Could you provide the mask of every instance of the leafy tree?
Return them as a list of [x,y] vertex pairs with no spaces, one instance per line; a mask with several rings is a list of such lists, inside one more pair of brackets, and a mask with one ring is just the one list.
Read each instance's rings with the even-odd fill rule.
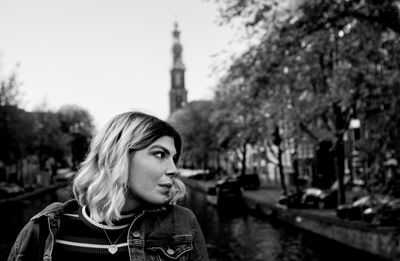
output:
[[[30,114],[19,107],[20,103],[21,95],[19,91],[20,82],[18,80],[16,70],[13,73],[4,79],[0,79],[0,159],[1,165],[10,166],[10,165],[17,166],[19,165],[20,161],[32,151],[34,136],[33,128],[34,124],[34,120]],[[22,182],[22,180],[17,180],[19,176],[18,167],[14,177],[16,181]],[[1,173],[4,171],[0,169]]]
[[214,129],[210,121],[210,117],[214,104],[212,101],[201,100],[199,101],[193,101],[189,103],[183,108],[177,111],[170,116],[168,120],[173,126],[175,126],[182,136],[183,140],[183,147],[182,160],[184,165],[188,165],[192,167],[199,168],[208,169],[211,157],[216,156],[217,149],[214,131]]
[[[330,139],[336,140],[337,157],[341,157],[343,136],[352,117],[360,118],[365,136],[359,144],[370,167],[371,176],[378,175],[381,168],[373,166],[382,164],[383,156],[387,150],[398,150],[400,137],[396,127],[399,123],[396,111],[399,105],[399,35],[400,29],[399,2],[394,0],[378,1],[373,0],[359,1],[350,1],[340,0],[332,2],[315,0],[308,1],[248,1],[221,1],[222,23],[229,23],[238,19],[253,32],[253,36],[261,36],[258,44],[254,45],[234,62],[227,74],[226,78],[233,79],[242,77],[249,87],[242,90],[243,96],[247,94],[266,103],[263,109],[278,119],[284,119],[293,123],[295,135],[299,130],[307,133],[317,140]],[[343,175],[343,166],[339,166],[339,174]],[[398,152],[394,154],[399,160]]]
[[28,154],[31,149],[33,145],[32,142],[34,139],[34,134],[33,130],[34,122],[32,116],[27,112],[21,109],[16,106],[8,105],[0,106],[0,160],[7,165],[17,164],[18,161]]
[[[265,137],[265,133],[268,128],[268,115],[265,115],[263,109],[264,104],[252,94],[248,91],[249,85],[246,81],[246,76],[242,76],[239,71],[238,75],[234,73],[223,79],[222,79],[216,91],[215,102],[216,106],[211,117],[212,123],[218,131],[216,134],[218,146],[227,152],[230,151],[239,152],[242,160],[242,164],[241,174],[244,175],[247,169],[246,162],[248,145],[254,145],[262,142]],[[240,70],[240,65],[234,69]]]
[[[329,27],[331,24],[340,23],[346,18],[354,18],[358,20],[363,20],[369,23],[379,24],[400,34],[400,5],[398,0],[358,0],[354,1],[340,0],[332,1],[310,0],[253,0],[249,1],[237,0],[215,0],[220,6],[220,24],[232,23],[236,20],[240,20],[245,26],[253,29],[259,26],[269,29],[269,24],[282,20],[288,20],[292,23],[299,23],[307,33]],[[301,17],[301,21],[297,20]]]
[[14,72],[12,72],[10,76],[9,76],[5,79],[1,79],[0,84],[0,106],[18,106],[20,102],[21,96],[21,94],[19,90],[20,85],[21,85],[17,78],[17,71],[18,65]]
[[29,117],[26,112],[19,108],[20,95],[19,88],[20,84],[17,79],[16,70],[12,74],[5,79],[1,79],[0,84],[0,145],[0,159],[7,164],[14,163],[23,155],[30,135],[29,130],[31,130]]
[[35,135],[35,139],[34,148],[39,160],[39,166],[42,171],[45,167],[46,161],[50,158],[54,158],[55,162],[62,165],[66,165],[66,159],[70,154],[70,150],[69,145],[71,138],[69,134],[62,132],[61,125],[60,121],[57,114],[53,112],[49,111],[45,112],[41,111],[37,111],[32,113],[35,120],[34,129]]
[[74,105],[65,105],[60,108],[57,113],[61,128],[62,132],[67,134],[71,137],[69,143],[71,151],[73,168],[78,168],[79,163],[83,161],[87,152],[93,132],[94,127],[92,117],[87,110],[78,106]]

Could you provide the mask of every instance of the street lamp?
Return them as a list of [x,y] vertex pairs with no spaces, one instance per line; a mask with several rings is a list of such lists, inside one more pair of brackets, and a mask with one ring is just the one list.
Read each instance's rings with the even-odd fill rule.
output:
[[354,118],[350,120],[349,125],[349,129],[353,130],[354,140],[358,140],[360,137],[360,129],[361,123],[359,119],[355,118]]
[[355,129],[360,128],[361,122],[360,124],[360,120],[356,118],[357,119],[351,119],[349,124],[349,128],[351,129]]

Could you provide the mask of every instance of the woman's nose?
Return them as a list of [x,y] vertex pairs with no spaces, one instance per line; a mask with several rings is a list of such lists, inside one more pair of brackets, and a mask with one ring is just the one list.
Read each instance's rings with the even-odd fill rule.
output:
[[174,162],[172,161],[169,165],[167,171],[166,170],[166,175],[170,177],[174,177],[177,176],[178,172],[178,170]]

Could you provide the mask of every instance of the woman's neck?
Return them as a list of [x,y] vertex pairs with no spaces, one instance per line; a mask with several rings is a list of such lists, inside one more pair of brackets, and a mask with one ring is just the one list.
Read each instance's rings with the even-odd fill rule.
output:
[[125,201],[125,203],[122,209],[122,212],[132,212],[138,209],[142,206],[142,204],[138,198],[132,195],[128,195]]

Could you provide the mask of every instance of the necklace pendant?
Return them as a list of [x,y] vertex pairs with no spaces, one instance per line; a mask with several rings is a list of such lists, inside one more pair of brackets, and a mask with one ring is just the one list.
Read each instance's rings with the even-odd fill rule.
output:
[[115,254],[118,250],[119,249],[115,246],[110,246],[109,245],[108,250],[111,254]]

